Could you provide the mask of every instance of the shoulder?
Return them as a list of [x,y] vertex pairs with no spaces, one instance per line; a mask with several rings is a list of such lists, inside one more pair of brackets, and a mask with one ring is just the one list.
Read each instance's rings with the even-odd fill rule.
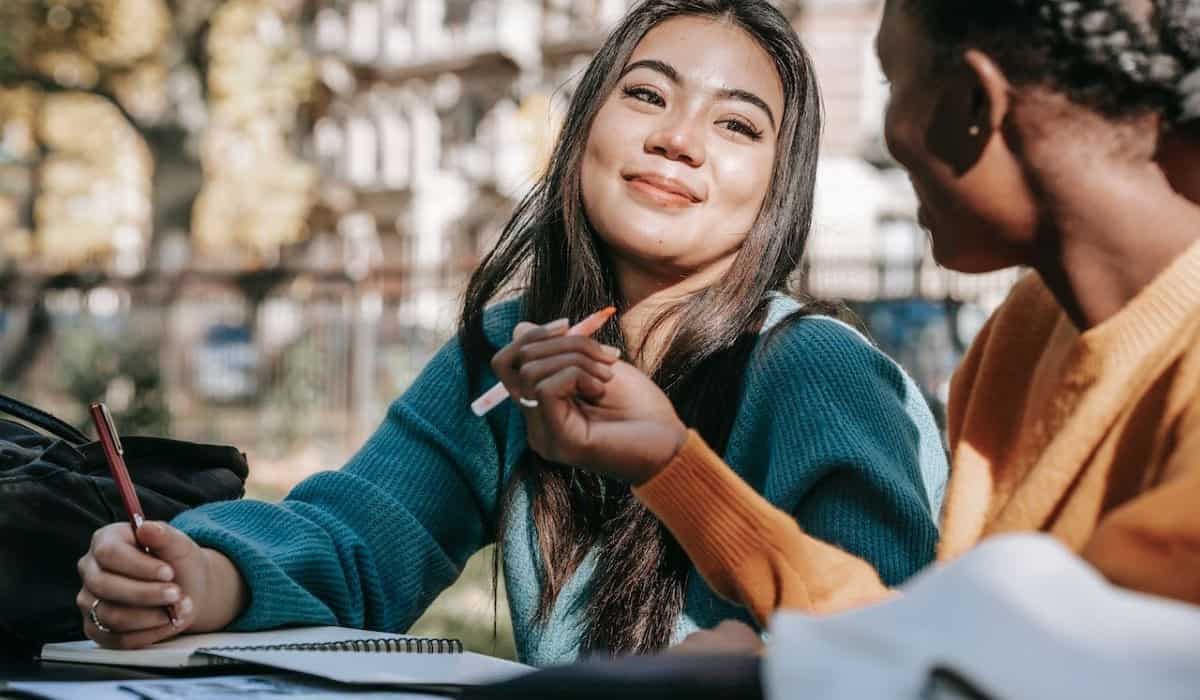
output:
[[843,321],[829,316],[804,314],[797,303],[787,314],[772,310],[748,369],[748,379],[759,381],[765,380],[776,386],[788,386],[798,382],[810,386],[814,383],[829,383],[843,385],[884,381],[899,387],[905,383],[906,375],[899,365],[879,349],[861,332]]
[[[445,342],[400,398],[411,400],[425,398],[437,402],[444,401],[447,395],[454,395],[457,400],[463,400],[469,392],[468,381],[468,360],[461,338],[456,334]],[[513,329],[521,317],[521,298],[500,302],[488,307],[484,313],[484,333],[489,343],[498,349],[510,341]],[[480,358],[478,370],[487,377],[491,377],[489,363],[491,352],[484,358]]]
[[875,478],[912,484],[912,492],[933,511],[939,507],[947,471],[945,454],[938,425],[919,387],[904,370],[857,329],[842,321],[826,315],[805,315],[797,304],[792,312],[778,316],[765,331],[747,369],[738,434],[730,443],[738,445],[737,460],[764,448],[783,451],[788,456],[769,472],[756,471],[747,459],[748,476],[762,480],[772,493],[803,492],[800,486],[835,469],[875,474]]
[[[483,328],[486,339],[496,350],[510,342],[513,330],[522,316],[522,298],[518,297],[493,304],[484,310]],[[428,367],[443,368],[450,367],[464,369],[467,361],[464,355],[464,347],[460,337],[456,332],[441,348]],[[483,362],[480,370],[487,370],[487,363]]]
[[495,303],[487,308],[484,313],[484,331],[490,343],[498,348],[508,344],[512,338],[512,331],[523,316],[523,297],[517,297]]
[[843,321],[822,315],[799,315],[794,313],[782,318],[764,334],[747,368],[742,410],[771,424],[781,421],[789,425],[798,421],[811,428],[822,426],[842,434],[860,432],[909,432],[905,426],[916,427],[922,441],[940,442],[936,422],[920,389],[899,364],[880,350],[863,334]]

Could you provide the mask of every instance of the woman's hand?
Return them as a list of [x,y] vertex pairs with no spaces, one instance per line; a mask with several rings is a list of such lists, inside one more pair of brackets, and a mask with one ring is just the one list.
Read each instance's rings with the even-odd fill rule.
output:
[[[96,530],[88,551],[79,561],[77,567],[83,584],[75,601],[82,615],[85,635],[105,647],[127,649],[143,647],[187,631],[198,632],[213,631],[227,626],[241,611],[245,597],[244,582],[231,561],[213,550],[201,548],[188,536],[165,523],[146,521],[139,530],[137,540],[129,523],[115,523]],[[163,607],[170,606],[175,616],[174,624]],[[149,547],[153,555],[144,552],[142,545]]]
[[566,322],[539,326],[522,322],[514,331],[514,341],[495,355],[491,366],[524,412],[530,448],[546,459],[583,468],[637,485],[646,482],[672,459],[686,439],[686,429],[663,390],[636,368],[618,359],[620,352],[585,336],[565,336]]
[[697,631],[688,636],[684,641],[667,651],[672,654],[717,655],[759,655],[765,650],[765,646],[757,633],[747,625],[739,621],[725,620],[713,629]]

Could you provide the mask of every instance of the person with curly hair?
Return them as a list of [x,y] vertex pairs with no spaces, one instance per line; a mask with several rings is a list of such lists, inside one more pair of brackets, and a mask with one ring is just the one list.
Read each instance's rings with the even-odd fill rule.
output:
[[[986,272],[1020,265],[1031,270],[982,329],[952,381],[948,411],[952,469],[942,517],[938,561],[955,559],[992,534],[1039,531],[1054,536],[1115,584],[1137,591],[1200,604],[1200,303],[1200,0],[888,0],[876,44],[891,89],[885,125],[888,148],[910,175],[938,262],[957,271]],[[539,400],[537,449],[633,482],[635,493],[669,528],[716,591],[747,606],[760,621],[779,608],[821,613],[842,611],[896,595],[872,566],[834,541],[818,538],[744,484],[694,430],[653,398],[658,389],[633,372],[616,372],[613,379],[582,397],[568,384],[556,380],[559,367],[543,376],[524,372],[511,389]],[[730,624],[698,645],[725,651],[759,644],[749,630]],[[655,464],[629,459],[634,441],[646,453],[649,439],[679,447]],[[527,345],[535,352],[545,331],[524,328]]]

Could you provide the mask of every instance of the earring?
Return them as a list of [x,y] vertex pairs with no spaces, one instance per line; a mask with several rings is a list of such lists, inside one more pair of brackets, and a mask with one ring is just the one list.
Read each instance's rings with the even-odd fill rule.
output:
[[968,130],[969,135],[973,137],[978,137],[981,132],[981,128],[977,125],[971,125]]

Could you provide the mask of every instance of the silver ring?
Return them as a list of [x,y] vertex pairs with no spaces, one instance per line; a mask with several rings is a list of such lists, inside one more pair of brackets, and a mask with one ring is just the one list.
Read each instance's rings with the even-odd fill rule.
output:
[[539,406],[539,402],[537,400],[520,397],[517,401],[523,406],[529,408],[536,408]]
[[104,633],[110,633],[113,631],[103,624],[99,619],[97,613],[97,608],[101,601],[98,597],[90,607],[88,613],[90,619],[94,626],[100,631]]

